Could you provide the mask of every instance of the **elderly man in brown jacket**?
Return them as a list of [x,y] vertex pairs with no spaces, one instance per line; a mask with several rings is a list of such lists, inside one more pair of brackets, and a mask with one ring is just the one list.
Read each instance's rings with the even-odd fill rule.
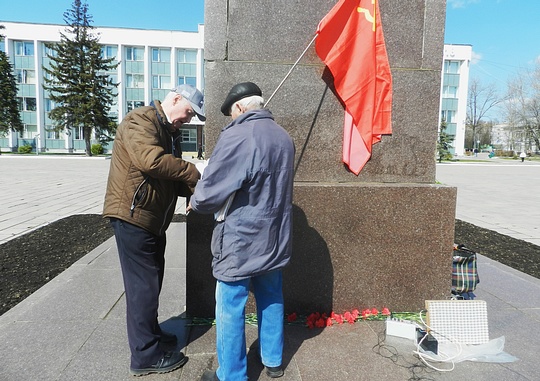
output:
[[104,205],[103,216],[110,219],[115,235],[123,276],[127,307],[127,328],[131,357],[130,374],[137,376],[153,373],[166,373],[183,366],[188,358],[176,350],[176,336],[161,331],[158,322],[158,306],[164,271],[165,233],[172,219],[178,196],[190,196],[200,176],[196,166],[182,159],[180,145],[180,127],[197,115],[200,120],[205,120],[203,109],[204,98],[201,92],[190,85],[181,85],[171,91],[162,102],[154,101],[148,106],[138,108],[128,113],[117,129],[112,156]]

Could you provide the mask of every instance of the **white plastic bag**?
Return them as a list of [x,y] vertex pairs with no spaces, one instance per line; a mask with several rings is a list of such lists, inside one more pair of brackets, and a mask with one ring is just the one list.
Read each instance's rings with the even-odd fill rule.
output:
[[436,361],[447,362],[449,358],[450,360],[455,363],[466,361],[501,363],[513,362],[518,360],[517,358],[505,352],[504,349],[505,337],[503,336],[496,339],[493,339],[484,344],[473,345],[459,344],[453,343],[451,342],[439,343],[438,350],[438,355],[428,352],[431,358]]

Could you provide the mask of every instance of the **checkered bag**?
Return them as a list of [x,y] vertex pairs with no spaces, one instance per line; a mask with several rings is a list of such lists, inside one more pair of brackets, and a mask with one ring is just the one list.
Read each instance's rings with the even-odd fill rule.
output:
[[458,245],[454,245],[453,260],[452,285],[452,292],[455,294],[460,294],[474,291],[479,282],[479,278],[477,270],[477,256],[475,252],[467,248],[464,245],[460,244]]

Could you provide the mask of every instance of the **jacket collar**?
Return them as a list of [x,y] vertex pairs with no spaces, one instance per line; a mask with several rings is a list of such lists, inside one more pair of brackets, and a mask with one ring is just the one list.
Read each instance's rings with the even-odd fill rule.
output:
[[156,115],[161,125],[170,129],[171,123],[168,122],[168,119],[163,109],[159,100],[155,100],[150,103],[150,106],[154,107],[156,111]]
[[233,126],[247,122],[256,120],[261,119],[269,119],[274,120],[272,113],[267,109],[258,109],[254,110],[248,111],[247,112],[239,116],[221,130],[223,131]]
[[160,102],[159,100],[155,100],[150,103],[150,106],[154,107],[155,111],[156,111],[156,115],[161,126],[163,128],[167,131],[167,133],[171,135],[175,138],[179,136],[181,133],[178,129],[178,131],[171,132],[172,126],[172,124],[168,122],[168,119],[164,112]]

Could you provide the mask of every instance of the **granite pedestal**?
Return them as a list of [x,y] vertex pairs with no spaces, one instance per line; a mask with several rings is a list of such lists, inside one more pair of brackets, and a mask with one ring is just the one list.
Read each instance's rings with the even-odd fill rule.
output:
[[[406,7],[398,0],[380,0],[380,9],[393,80],[392,135],[383,136],[381,142],[374,145],[371,159],[357,177],[347,170],[341,161],[344,108],[334,93],[327,70],[311,47],[268,105],[278,123],[288,131],[296,145],[294,204],[294,245],[292,263],[284,272],[286,312],[342,312],[346,309],[372,307],[406,311],[422,309],[426,299],[444,298],[450,293],[456,189],[435,184],[435,153],[437,136],[445,12],[445,1],[410,1]],[[318,23],[336,2],[327,0],[301,1],[242,1],[207,0],[205,13],[205,89],[207,120],[205,125],[206,157],[210,157],[222,127],[231,120],[218,111],[229,89],[238,82],[253,81],[261,87],[265,99],[272,94],[313,37]],[[210,216],[189,215],[187,229],[187,313],[193,316],[213,316],[215,282],[211,274],[210,236],[213,223]],[[350,70],[362,70],[362,62],[358,66]]]

